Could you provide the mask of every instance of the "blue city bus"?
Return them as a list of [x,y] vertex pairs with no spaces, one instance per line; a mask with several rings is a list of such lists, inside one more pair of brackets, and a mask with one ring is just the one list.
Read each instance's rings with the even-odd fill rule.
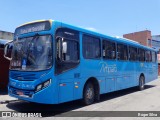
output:
[[[144,89],[146,83],[157,79],[158,73],[157,54],[155,50],[151,48],[142,45],[137,42],[128,39],[109,36],[74,26],[65,23],[52,20],[44,20],[40,21],[36,21],[24,24],[16,28],[14,35],[12,54],[10,60],[9,80],[8,91],[10,96],[26,101],[45,104],[57,104],[75,100],[81,99],[86,106],[99,100],[101,94],[103,94],[128,88],[137,86],[140,90]],[[5,51],[7,51],[7,44],[5,47]]]

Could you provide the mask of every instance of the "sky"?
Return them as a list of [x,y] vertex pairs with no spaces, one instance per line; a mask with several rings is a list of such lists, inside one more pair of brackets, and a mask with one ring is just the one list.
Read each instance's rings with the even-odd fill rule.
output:
[[123,36],[123,34],[130,33],[138,31],[149,30],[152,32],[152,35],[160,35],[160,0],[0,0],[0,30],[14,32],[15,28],[24,23],[36,20],[45,19],[51,19],[60,21],[91,30],[104,34],[114,36]]

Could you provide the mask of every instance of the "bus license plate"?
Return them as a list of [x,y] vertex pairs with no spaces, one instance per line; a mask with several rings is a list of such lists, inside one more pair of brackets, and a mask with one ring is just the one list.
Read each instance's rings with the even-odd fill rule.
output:
[[25,94],[21,91],[17,91],[17,94],[19,95],[23,95]]

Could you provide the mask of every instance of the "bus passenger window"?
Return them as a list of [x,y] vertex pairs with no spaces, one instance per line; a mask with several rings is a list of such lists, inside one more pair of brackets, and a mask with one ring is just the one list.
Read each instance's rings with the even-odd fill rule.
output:
[[139,61],[145,62],[143,61],[145,61],[145,50],[141,49],[138,49],[139,57]]
[[152,60],[151,51],[145,51],[145,54],[146,62],[151,62]]
[[66,42],[67,44],[67,50],[66,54],[65,52],[66,56],[65,60],[68,61],[78,61],[79,59],[79,53],[78,46],[78,42],[74,41],[72,41],[70,40],[71,41],[67,40]]
[[117,44],[117,56],[118,60],[128,60],[128,49],[126,45],[121,44]]
[[106,59],[116,59],[116,53],[115,50],[116,52],[116,47],[114,42],[106,41],[108,40],[103,40],[103,58]]
[[[79,59],[79,44],[76,40],[64,39],[63,40],[59,39],[58,41],[57,39],[57,60],[60,61],[58,60],[65,62],[77,62]],[[67,47],[65,53],[63,50],[63,43],[67,43],[66,44]]]
[[137,61],[137,48],[131,47],[129,47],[129,60],[132,61]]
[[86,35],[83,35],[83,54],[84,58],[89,59],[96,59],[101,57],[100,46],[100,39]]
[[153,52],[152,50],[152,62],[156,62],[156,52]]

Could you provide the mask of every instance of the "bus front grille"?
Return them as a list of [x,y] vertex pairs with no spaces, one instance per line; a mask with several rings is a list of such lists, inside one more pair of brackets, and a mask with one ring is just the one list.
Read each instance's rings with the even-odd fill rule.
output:
[[35,74],[20,74],[14,73],[10,73],[10,78],[13,79],[21,81],[33,81],[38,78],[36,76]]

